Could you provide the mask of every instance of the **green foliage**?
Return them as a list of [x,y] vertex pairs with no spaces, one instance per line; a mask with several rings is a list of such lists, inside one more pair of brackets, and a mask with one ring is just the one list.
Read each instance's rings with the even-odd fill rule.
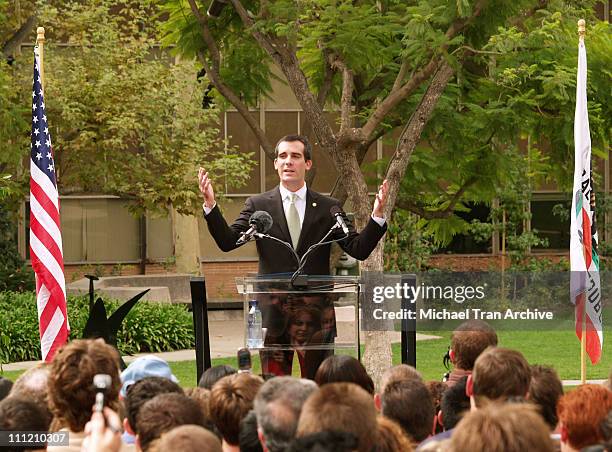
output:
[[[184,306],[144,302],[140,302],[130,311],[117,335],[119,351],[123,354],[131,354],[149,352],[159,352],[193,348],[194,344],[193,324],[191,315]],[[40,343],[35,293],[0,292],[0,330],[3,336],[0,351],[0,363],[30,360],[40,360]],[[88,315],[88,296],[74,297],[69,295],[67,309],[71,331],[70,338],[81,338]],[[115,300],[105,300],[107,313],[112,314],[121,303]]]
[[30,266],[26,265],[17,250],[16,229],[16,223],[13,214],[12,216],[0,198],[0,256],[2,256],[0,263],[0,292],[5,291],[29,291],[35,288],[34,274]]
[[436,248],[423,231],[422,223],[419,222],[416,216],[403,210],[397,210],[388,225],[387,236],[385,241],[384,258],[384,270],[391,272],[413,272],[422,270],[426,267],[429,256],[434,252]]

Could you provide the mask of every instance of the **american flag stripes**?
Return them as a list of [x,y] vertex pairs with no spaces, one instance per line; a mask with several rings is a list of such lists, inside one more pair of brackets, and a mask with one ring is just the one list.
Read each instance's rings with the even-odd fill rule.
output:
[[37,49],[35,49],[35,56],[32,101],[32,119],[30,177],[30,251],[31,262],[36,276],[36,289],[42,357],[44,361],[50,361],[59,347],[68,340],[68,327],[62,245],[59,210],[59,202],[51,140],[45,109],[40,72],[40,63]]

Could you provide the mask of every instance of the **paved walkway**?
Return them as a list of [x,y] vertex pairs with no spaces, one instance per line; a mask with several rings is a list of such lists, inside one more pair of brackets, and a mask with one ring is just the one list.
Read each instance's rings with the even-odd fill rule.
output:
[[[217,320],[209,321],[209,333],[211,344],[211,358],[228,357],[235,357],[236,351],[244,345],[244,332],[242,328],[243,322],[242,317],[239,319]],[[173,352],[153,353],[158,356],[169,362],[180,361],[188,361],[195,360],[195,350],[182,350]],[[28,361],[6,364],[2,366],[5,371],[24,370],[32,367],[38,363],[38,361]],[[338,321],[339,334],[344,335],[354,334],[354,327],[351,328],[350,322],[346,322]],[[417,334],[417,341],[424,340],[439,339],[439,336],[434,336],[421,334]],[[391,338],[392,342],[396,343],[401,341],[399,332],[391,332]],[[124,356],[125,363],[128,363],[142,355]]]

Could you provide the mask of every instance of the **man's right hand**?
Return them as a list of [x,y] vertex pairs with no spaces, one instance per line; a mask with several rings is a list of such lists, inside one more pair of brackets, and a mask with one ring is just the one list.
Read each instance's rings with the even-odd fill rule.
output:
[[199,188],[202,194],[204,199],[204,203],[207,208],[212,209],[215,204],[215,197],[214,192],[211,181],[207,172],[202,168],[200,168],[198,174],[199,184]]

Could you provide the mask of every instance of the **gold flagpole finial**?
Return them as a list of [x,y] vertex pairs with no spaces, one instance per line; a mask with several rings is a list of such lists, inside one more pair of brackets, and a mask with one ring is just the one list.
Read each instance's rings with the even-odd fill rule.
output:
[[38,27],[37,30],[37,38],[36,42],[38,43],[42,43],[44,46],[45,38],[45,31],[44,27]]
[[584,38],[584,37],[586,33],[586,23],[584,19],[580,19],[578,22],[578,33],[580,38]]
[[45,79],[44,74],[44,51],[45,35],[45,31],[44,27],[37,27],[37,38],[36,43],[38,47],[39,65],[39,70],[41,81],[41,85],[44,92]]

